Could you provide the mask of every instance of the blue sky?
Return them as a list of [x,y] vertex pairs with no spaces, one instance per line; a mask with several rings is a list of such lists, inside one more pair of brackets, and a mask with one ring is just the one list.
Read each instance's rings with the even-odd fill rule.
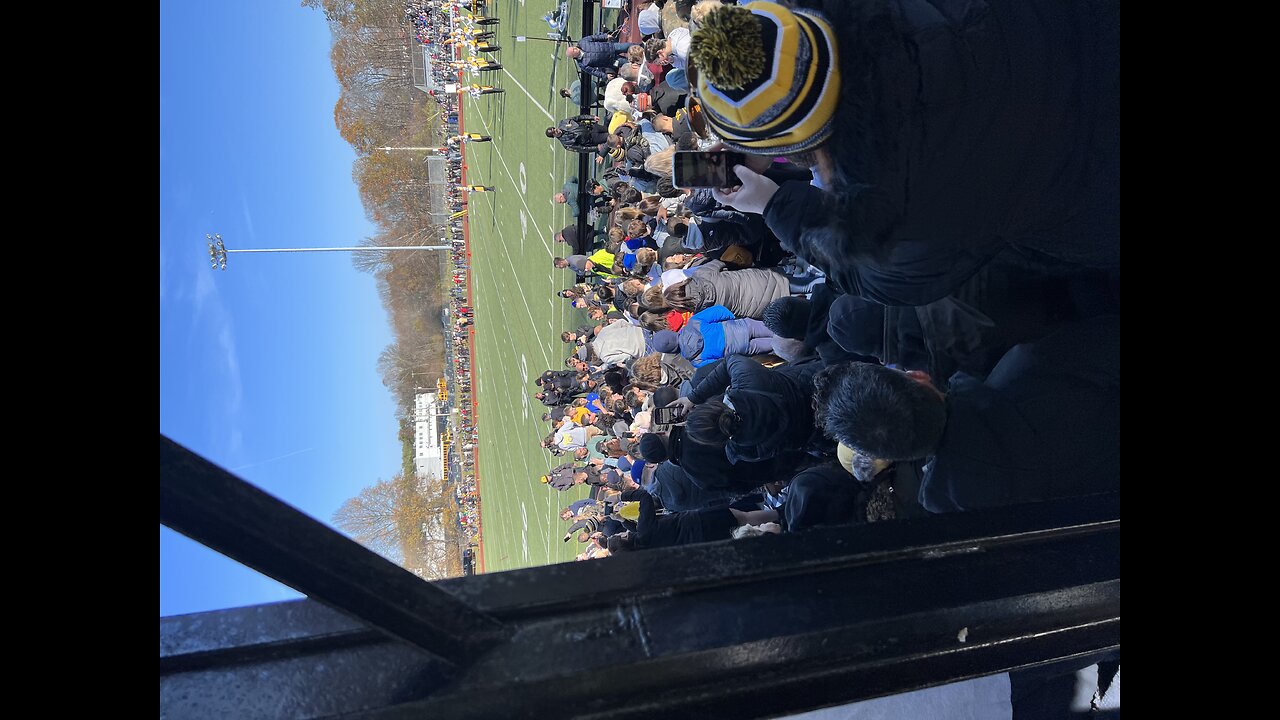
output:
[[[338,135],[332,116],[339,89],[328,62],[330,35],[321,13],[299,7],[297,0],[201,2],[165,0],[161,5],[160,125],[160,431],[322,521],[364,486],[396,473],[401,463],[393,399],[376,376],[375,359],[393,337],[370,275],[355,272],[346,253],[231,255],[226,272],[210,270],[204,234],[220,232],[229,248],[348,246],[375,232],[363,213],[351,175],[354,153]],[[296,593],[162,527],[160,545],[160,615],[173,615],[297,597]]]

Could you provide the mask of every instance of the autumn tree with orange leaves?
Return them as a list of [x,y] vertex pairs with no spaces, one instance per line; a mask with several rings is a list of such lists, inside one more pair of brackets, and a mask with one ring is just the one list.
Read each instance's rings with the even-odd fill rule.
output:
[[[404,14],[404,0],[303,0],[302,6],[323,12],[334,38],[329,57],[341,90],[334,111],[335,127],[357,154],[352,172],[366,215],[378,231],[358,244],[372,248],[436,244],[448,229],[431,225],[431,211],[447,209],[447,197],[432,195],[422,153],[382,151],[381,147],[432,147],[442,144],[444,133],[436,102],[413,85],[413,53],[421,52]],[[416,386],[429,383],[444,373],[445,332],[439,317],[448,297],[447,255],[435,251],[391,253],[372,251],[353,254],[353,266],[374,276],[379,297],[389,317],[394,339],[375,362],[382,381],[395,398],[406,459],[413,457],[410,424]],[[461,574],[461,550],[452,491],[439,478],[419,479],[407,459],[402,474],[365,488],[335,513],[334,522],[359,542],[428,579]]]

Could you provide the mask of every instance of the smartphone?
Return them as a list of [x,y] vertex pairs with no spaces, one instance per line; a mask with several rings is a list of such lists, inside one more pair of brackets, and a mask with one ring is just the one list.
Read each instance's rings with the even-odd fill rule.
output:
[[677,421],[680,417],[681,407],[669,407],[666,406],[657,408],[652,411],[651,419],[652,423],[660,425],[669,425]]
[[736,174],[731,170],[732,166],[745,164],[746,159],[744,154],[736,152],[715,152],[683,151],[674,153],[672,172],[672,181],[674,186],[680,188],[725,188],[737,186],[740,182]]

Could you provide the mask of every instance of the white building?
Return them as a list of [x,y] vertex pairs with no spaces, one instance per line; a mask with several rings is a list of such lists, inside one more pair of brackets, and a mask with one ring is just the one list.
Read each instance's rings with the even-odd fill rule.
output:
[[438,420],[436,416],[439,411],[438,395],[432,393],[423,393],[415,395],[415,471],[421,477],[432,476],[439,478],[444,478],[444,461],[438,429]]
[[439,87],[435,81],[431,54],[429,46],[423,45],[420,53],[411,53],[413,86],[424,92],[431,91],[440,91]]

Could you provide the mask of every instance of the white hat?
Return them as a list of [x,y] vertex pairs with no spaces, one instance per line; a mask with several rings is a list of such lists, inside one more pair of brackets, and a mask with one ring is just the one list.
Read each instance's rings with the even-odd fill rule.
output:
[[637,20],[639,29],[642,35],[651,35],[661,30],[660,17],[660,10],[656,3],[650,5],[639,13]]

